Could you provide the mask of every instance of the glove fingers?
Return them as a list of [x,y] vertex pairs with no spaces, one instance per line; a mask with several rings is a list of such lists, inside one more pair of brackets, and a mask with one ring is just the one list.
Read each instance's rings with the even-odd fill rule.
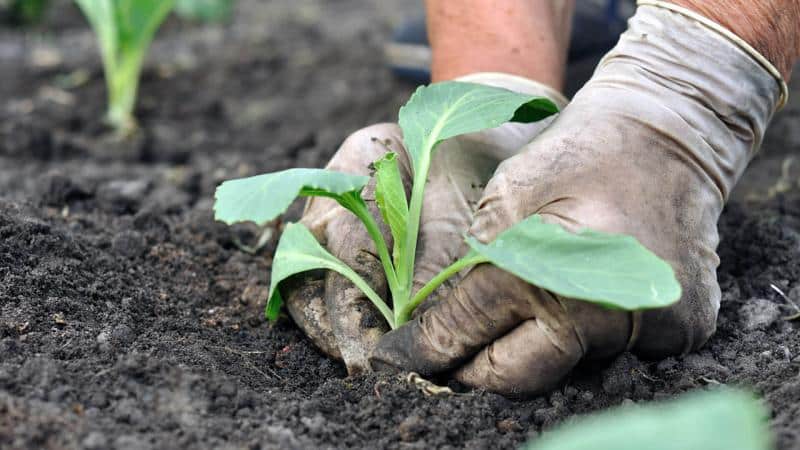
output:
[[[367,326],[359,328],[358,324],[369,324],[383,321],[380,317],[372,321],[372,306],[352,283],[337,274],[323,274],[311,277],[300,277],[289,279],[283,287],[288,312],[298,325],[320,349],[334,358],[343,359],[353,372],[365,367],[365,357],[358,357],[359,353],[366,354],[377,339],[374,327]],[[375,250],[361,222],[334,200],[320,197],[312,197],[307,202],[301,221],[330,252],[355,269],[382,295],[385,290],[382,265],[371,263],[359,264],[359,259],[366,262]],[[399,127],[393,124],[379,124],[362,129],[348,137],[326,167],[331,170],[370,176],[372,163],[392,149],[404,155]],[[370,186],[363,194],[368,204],[374,203],[374,186]],[[348,348],[344,354],[339,350],[340,345]],[[329,305],[333,305],[333,311],[329,311]],[[334,320],[338,314],[343,316]],[[334,322],[338,331],[334,331]]]
[[288,293],[286,297],[286,307],[289,314],[295,322],[317,347],[330,356],[338,359],[342,358],[333,332],[324,299],[324,274],[320,272],[304,276],[293,277],[284,282],[283,290]]
[[[362,291],[347,278],[330,270],[325,277],[325,302],[333,332],[340,352],[350,375],[354,375],[369,370],[368,356],[382,335],[389,331],[389,327],[379,311]],[[354,215],[349,213],[339,216],[328,224],[326,231],[326,238],[330,252],[356,272],[383,299],[388,298],[388,287],[382,263],[379,258],[376,246],[362,222]],[[375,178],[363,190],[362,195],[376,223],[380,224],[382,234],[388,248],[392,248],[393,240],[388,226],[381,221],[375,198]]]
[[[388,324],[366,295],[349,280],[336,272],[329,272],[325,279],[325,303],[333,332],[341,355],[351,375],[369,370],[368,356],[382,335],[389,330]],[[361,221],[349,212],[326,220],[324,238],[330,251],[363,278],[380,297],[387,299],[388,288],[383,268],[375,245]],[[397,153],[402,179],[407,182],[410,178],[409,160],[403,147],[399,127],[385,124],[366,128],[350,136],[328,166],[333,169],[342,170],[358,165],[369,174],[371,164],[382,157],[386,152],[393,151]],[[393,240],[388,226],[383,222],[375,200],[375,178],[363,190],[362,195],[376,223],[380,224],[381,232],[388,247],[392,248]]]
[[428,375],[452,369],[469,359],[495,339],[502,336],[525,320],[532,318],[539,307],[535,305],[536,296],[542,291],[493,266],[481,265],[472,270],[447,298],[437,303],[419,317],[384,336],[370,358],[371,366],[377,369],[393,367]]
[[574,333],[560,333],[551,329],[533,318],[524,322],[510,332],[479,352],[474,358],[455,372],[454,376],[458,381],[473,387],[479,387],[508,396],[523,396],[541,393],[550,389],[562,380],[574,367],[582,357],[583,351],[579,341]]
[[[325,276],[324,296],[330,322],[341,355],[351,376],[369,369],[367,357],[382,335],[389,330],[388,325],[378,310],[360,289],[348,279],[330,270]],[[376,253],[374,244],[366,232],[360,220],[353,216],[344,216],[330,230],[336,235],[329,235],[331,252],[356,272],[383,298],[387,297],[387,284],[382,265]]]

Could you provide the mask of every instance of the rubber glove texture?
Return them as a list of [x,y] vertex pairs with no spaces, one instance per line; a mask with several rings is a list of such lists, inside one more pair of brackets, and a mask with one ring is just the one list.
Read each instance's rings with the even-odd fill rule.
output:
[[643,356],[656,358],[686,353],[703,345],[714,332],[721,292],[716,278],[718,234],[717,221],[728,195],[760,145],[766,127],[779,101],[779,83],[755,59],[717,32],[681,14],[653,6],[641,6],[617,46],[603,59],[591,80],[544,132],[517,154],[501,163],[484,192],[468,233],[485,243],[490,242],[503,230],[535,213],[572,231],[587,227],[601,231],[630,234],[672,266],[684,292],[680,301],[669,308],[639,312],[612,310],[548,293],[488,264],[474,267],[445,298],[416,319],[382,337],[370,360],[374,368],[398,368],[426,375],[450,372],[465,384],[513,396],[542,393],[560,382],[582,359],[605,358],[630,349]]

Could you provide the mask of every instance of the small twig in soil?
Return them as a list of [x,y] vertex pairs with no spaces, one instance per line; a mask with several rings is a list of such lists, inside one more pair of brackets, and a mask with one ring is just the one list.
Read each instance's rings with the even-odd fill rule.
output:
[[707,384],[716,385],[720,385],[724,384],[719,381],[705,376],[701,376],[700,378],[699,376],[699,380]]
[[643,370],[639,369],[635,369],[634,372],[637,373],[643,378],[653,383],[661,381],[660,379],[652,376],[644,372]]
[[795,314],[788,316],[783,318],[783,320],[788,321],[792,321],[800,319],[800,306],[791,299],[779,288],[773,284],[770,284],[770,288],[779,294],[796,312]]
[[376,396],[378,399],[382,399],[381,393],[380,390],[380,386],[383,385],[388,384],[384,381],[379,381],[375,383],[374,388],[374,392]]
[[92,379],[98,378],[109,373],[111,369],[110,368],[106,368],[92,375]]
[[799,306],[792,300],[779,288],[775,285],[774,284],[770,284],[770,288],[777,292],[781,297],[799,313],[800,313],[800,306]]
[[255,255],[267,245],[271,241],[275,231],[273,227],[267,226],[269,227],[264,228],[259,238],[254,246],[250,246],[242,243],[238,236],[233,236],[232,240],[235,246],[240,250],[251,255]]
[[758,199],[764,199],[768,200],[773,198],[780,194],[790,191],[794,186],[794,181],[791,176],[790,172],[795,160],[794,156],[789,156],[782,161],[781,168],[781,174],[776,181],[774,185],[768,187],[767,192],[765,196],[758,195],[752,196]]
[[414,372],[410,372],[406,377],[406,381],[414,386],[427,396],[448,395],[453,395],[455,394],[449,387],[439,386],[423,378],[418,374]]
[[273,370],[265,366],[265,370],[267,370],[272,377],[262,371],[246,358],[247,356],[266,353],[261,351],[245,351],[236,349],[226,346],[216,346],[212,345],[211,347],[241,356],[248,367],[262,375],[263,377],[268,379],[272,378],[276,378],[283,381],[283,378]]
[[783,320],[788,321],[794,321],[800,319],[800,313],[797,313],[783,318]]

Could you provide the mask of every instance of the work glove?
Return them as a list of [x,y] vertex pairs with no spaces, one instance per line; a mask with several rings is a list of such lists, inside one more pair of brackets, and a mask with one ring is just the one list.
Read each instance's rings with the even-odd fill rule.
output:
[[427,375],[448,372],[464,384],[512,396],[538,394],[555,386],[583,359],[610,357],[629,349],[649,359],[683,354],[701,346],[714,333],[721,292],[716,278],[718,237],[717,220],[731,190],[760,146],[766,125],[779,104],[785,84],[768,62],[759,63],[754,51],[731,35],[681,9],[677,11],[655,6],[640,6],[617,46],[602,61],[591,79],[544,132],[515,156],[502,162],[484,192],[469,233],[484,244],[493,240],[499,233],[534,213],[573,232],[585,228],[630,235],[671,265],[682,288],[681,301],[668,308],[638,312],[606,309],[591,303],[565,298],[529,284],[489,264],[475,266],[446,297],[414,320],[384,336],[370,358],[373,368],[399,368]]
[[[456,259],[463,251],[463,237],[470,225],[476,205],[486,183],[500,162],[512,155],[538,134],[551,119],[532,124],[507,124],[497,128],[452,139],[440,145],[433,158],[425,191],[413,289],[418,289]],[[343,359],[351,375],[368,369],[368,357],[378,340],[389,328],[378,311],[361,291],[347,279],[334,271],[301,276],[289,281],[285,290],[287,310],[295,321],[320,349],[331,356]],[[381,296],[388,300],[388,289],[383,269],[374,244],[360,220],[333,200],[314,196],[307,203],[301,221],[330,252],[352,268]],[[389,151],[397,153],[401,173],[408,195],[410,191],[411,170],[399,126],[386,123],[368,127],[356,132],[345,140],[326,168],[347,173],[371,175],[371,165]],[[482,73],[464,77],[460,80],[500,87],[535,96],[549,97],[561,108],[567,103],[564,97],[552,89],[530,80],[503,74]],[[382,223],[375,201],[373,179],[361,193],[378,223]],[[388,246],[392,249],[392,239],[387,227],[382,230]]]

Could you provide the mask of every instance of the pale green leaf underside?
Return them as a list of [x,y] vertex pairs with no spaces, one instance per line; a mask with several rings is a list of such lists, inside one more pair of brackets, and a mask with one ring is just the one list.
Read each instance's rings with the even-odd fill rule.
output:
[[75,0],[98,35],[104,56],[112,66],[127,52],[140,52],[148,45],[159,26],[173,7],[174,0]]
[[421,162],[438,143],[451,137],[497,127],[509,121],[526,122],[535,122],[558,112],[557,106],[548,99],[513,92],[505,89],[472,83],[449,81],[419,87],[399,113],[399,124],[403,132],[403,140],[412,160],[414,171],[418,170]]
[[743,392],[722,390],[702,393],[693,393],[667,403],[619,408],[579,419],[545,434],[526,448],[530,450],[687,450],[692,449],[715,450],[768,450],[772,448],[766,413],[758,401],[751,395]]
[[119,45],[118,42],[119,37],[118,26],[115,19],[116,15],[113,0],[76,0],[76,2],[86,17],[97,36],[99,45],[104,58],[110,58],[115,59],[117,50]]
[[466,238],[469,246],[497,266],[535,285],[562,296],[597,303],[607,307],[631,310],[665,307],[678,301],[681,295],[681,288],[670,265],[652,253],[631,236],[604,233],[588,230],[572,234],[559,225],[544,223],[541,216],[534,215],[502,233],[488,246],[470,237]]
[[391,311],[377,294],[370,288],[368,284],[347,265],[324,249],[309,230],[301,224],[290,223],[285,228],[278,245],[273,261],[270,286],[269,298],[266,309],[267,318],[271,320],[275,319],[280,308],[282,300],[278,288],[279,284],[290,276],[307,271],[319,269],[326,269],[336,271],[350,280],[372,300],[391,324],[392,316]]
[[338,200],[348,195],[358,195],[369,180],[367,176],[355,175],[321,169],[307,169],[297,168],[240,179],[226,181],[217,188],[215,195],[215,219],[229,224],[250,221],[262,226],[287,210],[294,199],[299,196],[327,196]]
[[376,201],[384,221],[390,228],[394,241],[394,255],[398,255],[398,246],[404,241],[408,217],[408,205],[400,171],[395,153],[388,153],[381,159],[375,162],[376,192]]

